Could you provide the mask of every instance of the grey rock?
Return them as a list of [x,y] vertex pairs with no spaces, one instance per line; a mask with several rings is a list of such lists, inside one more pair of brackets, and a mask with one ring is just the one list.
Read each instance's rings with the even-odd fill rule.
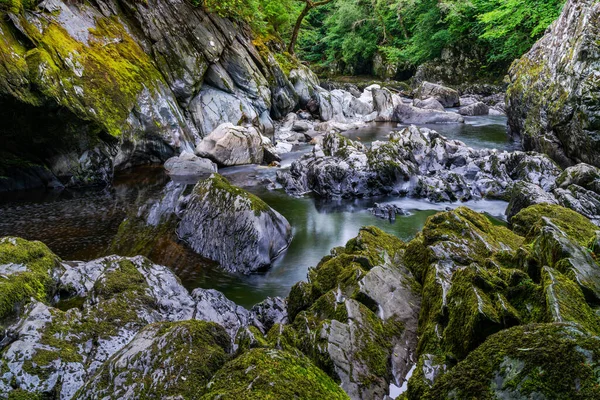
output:
[[408,124],[426,124],[449,123],[464,123],[464,118],[459,114],[451,112],[446,112],[434,110],[417,108],[407,104],[399,104],[394,108],[393,113],[392,121]]
[[478,102],[460,108],[458,112],[462,115],[467,116],[477,116],[488,115],[490,110],[486,104],[482,102]]
[[400,207],[390,204],[383,204],[375,203],[374,207],[367,210],[375,216],[379,218],[386,219],[390,220],[392,222],[396,220],[396,215],[407,215],[408,213]]
[[425,100],[432,97],[436,99],[446,108],[451,107],[458,107],[460,104],[460,100],[459,93],[455,90],[441,85],[435,84],[428,82],[423,82],[416,91],[415,97],[422,100]]
[[284,324],[288,323],[287,306],[287,300],[280,297],[270,297],[262,302],[252,307],[251,312],[264,328],[265,332],[267,332],[276,324]]
[[373,99],[373,110],[377,112],[377,116],[376,121],[384,122],[388,121],[392,121],[394,112],[394,107],[392,93],[387,89],[373,88],[371,91]]
[[284,217],[256,197],[240,189],[230,185],[225,179],[215,174],[208,179],[199,182],[183,206],[185,210],[177,229],[178,236],[188,244],[197,253],[209,259],[217,261],[225,270],[247,274],[268,268],[276,257],[287,248],[292,238],[291,226]]
[[424,100],[418,99],[414,99],[413,102],[413,106],[419,108],[433,110],[441,111],[445,111],[444,107],[437,99],[433,98],[429,98]]
[[230,123],[226,123],[219,126],[209,135],[202,140],[196,148],[196,152],[199,156],[211,159],[221,166],[231,166],[249,164],[262,164],[265,157],[263,139],[259,132],[253,127],[249,127],[235,126]]
[[208,159],[198,157],[191,153],[187,152],[183,152],[180,156],[171,158],[165,162],[164,167],[169,175],[175,177],[190,178],[207,176],[217,171],[217,165],[212,161]]
[[537,204],[558,204],[558,203],[554,195],[545,191],[538,185],[522,181],[516,183],[513,187],[510,202],[506,210],[506,214],[509,221],[515,215],[522,210],[530,206]]

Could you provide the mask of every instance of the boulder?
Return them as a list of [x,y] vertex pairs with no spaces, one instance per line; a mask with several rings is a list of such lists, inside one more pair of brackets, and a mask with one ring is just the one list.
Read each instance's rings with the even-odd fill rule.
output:
[[[229,359],[230,339],[222,327],[216,324],[198,321],[160,323],[149,325],[139,332],[133,339],[98,370],[95,374],[77,393],[73,398],[79,400],[107,397],[133,399],[147,396],[155,398],[160,398],[171,395],[191,398],[202,394],[212,377]],[[158,373],[161,370],[169,373]]]
[[58,277],[64,268],[61,263],[59,258],[53,253],[41,242],[27,241],[19,238],[9,237],[0,238],[0,334],[4,334],[4,329],[22,315],[28,303],[35,301],[48,302],[56,295],[58,284]]
[[444,107],[437,99],[433,98],[429,98],[424,100],[416,99],[413,100],[413,106],[419,108],[433,110],[441,111],[445,111]]
[[460,106],[463,107],[471,105],[479,102],[480,100],[476,97],[468,96],[464,96],[466,97],[460,97]]
[[247,127],[235,126],[230,123],[226,123],[219,126],[209,135],[202,140],[196,148],[196,152],[200,157],[209,158],[220,166],[231,166],[249,164],[262,164],[265,160],[263,137],[254,127]]
[[545,191],[538,185],[522,181],[516,183],[513,187],[510,202],[506,211],[506,215],[509,221],[514,216],[522,210],[536,204],[558,204],[558,203],[554,195]]
[[177,229],[178,236],[183,240],[197,253],[220,264],[225,270],[247,274],[268,268],[274,258],[287,248],[292,238],[291,226],[286,219],[257,197],[233,186],[221,176],[214,174],[209,178],[199,182],[182,206],[185,210]]
[[422,100],[425,100],[429,98],[434,98],[440,102],[443,106],[447,108],[452,107],[458,107],[460,104],[460,98],[459,94],[456,90],[440,85],[435,84],[428,82],[423,82],[416,91],[415,97]]
[[165,162],[164,167],[168,174],[173,177],[184,178],[193,178],[207,176],[217,171],[217,165],[212,161],[206,158],[201,158],[189,152],[183,152],[180,156],[171,158]]
[[394,107],[392,93],[388,89],[382,88],[384,89],[373,88],[371,91],[373,98],[373,108],[377,115],[376,121],[384,122],[388,121],[392,121],[394,111]]
[[513,135],[519,137],[525,149],[546,153],[564,167],[583,162],[600,167],[600,107],[596,94],[600,89],[600,82],[595,78],[600,72],[598,45],[600,34],[597,27],[600,22],[600,3],[593,0],[568,0],[565,5],[561,15],[527,54],[513,64],[509,72],[510,84],[507,93],[507,109],[509,129]]
[[531,398],[541,399],[558,398],[594,398],[600,395],[599,389],[595,385],[592,371],[599,366],[596,360],[600,352],[600,341],[597,336],[579,325],[565,324],[537,324],[515,327],[496,334],[437,381],[431,390],[423,399],[431,400],[454,397],[459,398],[502,398],[506,399]]
[[480,102],[478,102],[462,107],[459,109],[458,113],[465,116],[477,116],[488,115],[490,110],[488,106],[484,103]]
[[209,382],[205,399],[240,399],[244,398],[263,399],[281,399],[288,398],[345,400],[349,398],[333,379],[329,377],[304,356],[297,354],[275,349],[258,348],[250,350],[227,363]]
[[330,256],[324,258],[317,267],[309,272],[309,281],[297,284],[292,288],[288,301],[288,310],[291,326],[298,337],[299,348],[327,373],[341,380],[341,388],[353,399],[373,398],[382,399],[389,393],[390,382],[401,386],[410,370],[410,361],[415,355],[416,347],[417,318],[419,310],[419,297],[414,291],[414,278],[403,265],[400,258],[404,245],[400,240],[373,227],[362,228],[358,237],[348,242],[345,247],[335,249]]
[[403,104],[396,105],[393,111],[392,121],[399,122],[405,124],[426,124],[449,123],[464,123],[464,118],[460,115],[456,113],[439,111],[432,109],[425,109],[417,108],[408,104],[401,103]]

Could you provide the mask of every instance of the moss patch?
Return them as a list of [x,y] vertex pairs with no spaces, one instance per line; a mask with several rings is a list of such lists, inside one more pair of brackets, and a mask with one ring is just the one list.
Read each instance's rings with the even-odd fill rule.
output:
[[253,349],[225,365],[214,377],[208,385],[208,393],[201,399],[220,399],[225,400],[258,399],[262,400],[290,398],[299,399],[348,399],[348,397],[336,383],[323,372],[316,367],[305,357],[300,354],[292,354],[284,351],[269,349]]

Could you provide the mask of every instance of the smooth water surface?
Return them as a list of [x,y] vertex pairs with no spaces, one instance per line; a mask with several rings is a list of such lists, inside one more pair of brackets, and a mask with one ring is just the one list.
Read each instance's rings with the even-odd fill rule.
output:
[[[249,307],[269,296],[286,296],[295,283],[305,279],[309,268],[314,266],[335,247],[343,245],[357,234],[361,226],[374,225],[408,242],[422,228],[428,216],[445,209],[465,205],[502,220],[507,203],[495,201],[483,201],[458,204],[435,204],[428,201],[393,197],[345,201],[320,201],[311,197],[293,198],[280,190],[268,191],[265,187],[274,180],[277,169],[257,166],[244,166],[220,170],[234,184],[242,186],[260,197],[289,220],[293,228],[294,238],[290,246],[275,262],[267,273],[250,276],[244,276],[225,273],[210,262],[196,255],[180,243],[173,247],[156,250],[151,261],[171,267],[189,290],[197,287],[217,289],[239,304]],[[111,254],[110,248],[121,223],[139,210],[160,200],[169,179],[160,166],[136,168],[119,175],[111,188],[49,192],[21,192],[0,195],[0,236],[18,236],[31,240],[43,241],[64,260],[89,260]],[[504,150],[512,146],[502,126],[486,117],[464,126],[436,125],[436,129],[448,137],[459,139],[474,147],[493,147]],[[372,216],[368,210],[376,202],[382,203],[391,202],[410,212],[409,216],[398,216],[394,223]],[[393,126],[387,125],[374,126],[351,132],[347,136],[365,141],[383,140]],[[284,156],[282,168],[289,167],[292,161],[311,149],[307,144]]]

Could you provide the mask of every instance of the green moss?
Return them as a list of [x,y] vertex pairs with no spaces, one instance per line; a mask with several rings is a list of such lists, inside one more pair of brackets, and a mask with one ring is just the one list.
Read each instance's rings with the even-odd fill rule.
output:
[[29,392],[19,389],[14,390],[9,393],[8,394],[8,400],[44,400],[44,395],[40,393],[37,393]]
[[530,243],[540,234],[543,227],[546,226],[548,221],[557,226],[573,240],[577,243],[583,246],[587,246],[591,238],[593,238],[598,227],[593,224],[586,218],[572,210],[557,205],[542,204],[529,207],[521,211],[511,219],[511,224],[515,232],[526,237]]
[[577,323],[591,333],[596,334],[600,334],[600,317],[591,308],[587,303],[579,286],[571,280],[565,277],[558,271],[548,267],[544,267],[542,271],[542,280],[545,291],[547,309],[552,321],[557,322],[572,322]]
[[8,267],[9,272],[0,274],[0,329],[11,318],[16,316],[24,306],[32,298],[44,302],[49,302],[54,294],[56,283],[53,276],[61,267],[59,258],[55,255],[42,242],[32,242],[17,238],[1,238],[0,243],[0,264]]
[[[83,119],[95,123],[113,136],[119,136],[125,133],[135,133],[127,121],[129,114],[136,104],[138,96],[145,88],[152,92],[165,81],[152,63],[151,59],[127,32],[117,17],[96,19],[96,28],[90,30],[89,40],[87,44],[72,38],[66,30],[51,18],[43,19],[40,27],[20,15],[18,21],[34,47],[26,52],[14,39],[0,43],[0,49],[5,59],[11,54],[19,55],[18,61],[22,69],[29,73],[18,91],[7,89],[10,94],[27,103],[34,104],[49,99],[65,107]],[[11,30],[8,25],[3,25],[2,30],[6,30],[8,36]],[[14,79],[19,75],[11,73],[6,79]]]
[[289,76],[291,71],[299,67],[299,61],[293,56],[286,52],[283,53],[275,53],[273,54],[282,71],[283,71],[286,76]]
[[305,357],[300,354],[293,354],[283,351],[271,349],[255,349],[247,352],[227,364],[216,374],[208,385],[208,393],[201,399],[219,399],[223,400],[232,399],[238,400],[249,399],[258,399],[262,400],[291,398],[296,399],[348,399],[348,397],[336,383],[324,373],[316,367]]
[[240,197],[248,201],[249,206],[254,212],[256,216],[258,216],[266,212],[272,212],[272,209],[262,200],[256,196],[238,187],[231,185],[227,179],[220,175],[215,173],[194,188],[194,194],[198,195],[201,198],[209,198],[217,204],[230,201],[230,196]]
[[[134,395],[135,398],[168,398],[176,396],[187,399],[199,398],[206,389],[206,385],[210,379],[229,359],[230,339],[226,331],[220,325],[203,321],[192,320],[179,322],[168,322],[148,325],[136,337],[143,337],[145,346],[131,348],[127,346],[101,367],[94,377],[79,391],[80,395],[92,392],[96,395],[111,399],[117,399]],[[126,353],[127,363],[117,362]],[[126,391],[131,388],[132,394]],[[112,380],[118,377],[118,381]]]
[[574,326],[562,324],[538,324],[516,327],[502,331],[492,336],[447,374],[441,377],[424,399],[475,399],[482,400],[508,397],[513,398],[582,399],[600,398],[600,387],[597,376],[600,369],[600,341],[597,337],[589,335]]

